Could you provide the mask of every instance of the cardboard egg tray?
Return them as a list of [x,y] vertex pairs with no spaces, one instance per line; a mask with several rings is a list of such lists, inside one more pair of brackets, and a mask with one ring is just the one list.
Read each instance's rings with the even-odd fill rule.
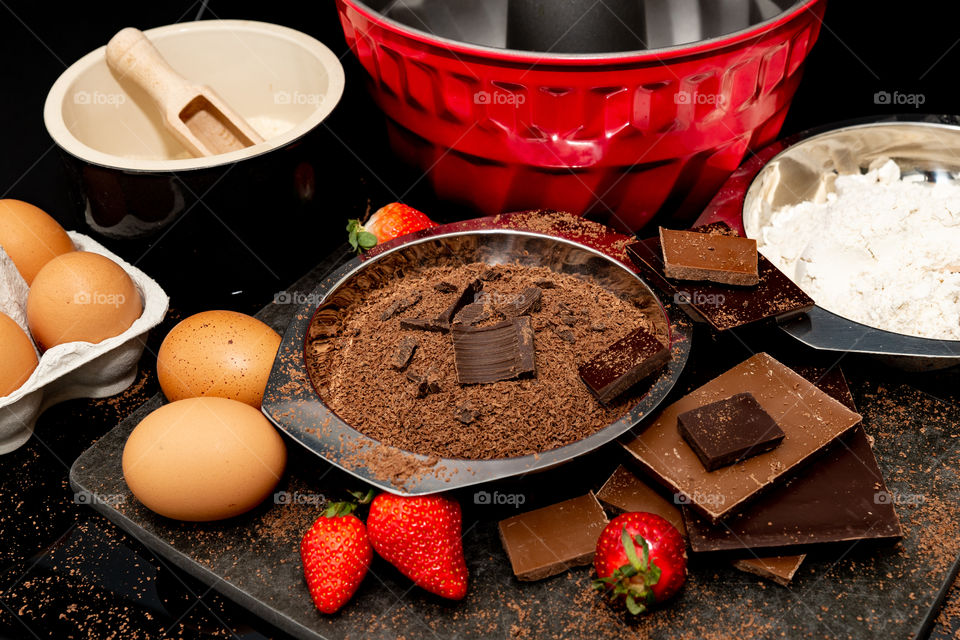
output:
[[[148,331],[162,322],[168,308],[169,298],[157,282],[86,235],[75,232],[67,232],[76,249],[106,256],[125,269],[139,290],[144,307],[140,317],[123,333],[98,343],[74,342],[58,345],[44,352],[35,371],[20,388],[0,399],[0,454],[6,454],[22,446],[31,436],[38,416],[53,404],[80,397],[98,398],[116,394],[133,383]],[[27,332],[25,312],[28,287],[7,256],[0,250],[0,262],[2,262],[0,308],[18,323]]]

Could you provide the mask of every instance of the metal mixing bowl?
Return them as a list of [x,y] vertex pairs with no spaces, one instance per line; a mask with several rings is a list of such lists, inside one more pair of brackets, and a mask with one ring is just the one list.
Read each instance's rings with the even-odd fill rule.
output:
[[[768,146],[733,174],[696,223],[723,221],[754,238],[765,223],[765,217],[770,210],[811,199],[822,186],[826,175],[860,173],[878,158],[890,158],[899,165],[902,175],[921,174],[929,182],[956,180],[960,175],[960,117],[897,116],[878,120],[867,120],[827,127],[799,134]],[[911,370],[925,370],[945,368],[960,363],[960,341],[923,338],[877,329],[840,316],[818,306],[805,315],[782,325],[783,331],[815,349],[876,355],[894,366]]]
[[687,219],[694,217],[748,152],[776,138],[801,76],[802,66],[819,33],[826,0],[491,0],[337,0],[347,42],[369,75],[371,93],[387,117],[387,131],[396,154],[426,174],[438,196],[485,214],[539,207],[586,213],[621,230],[638,230],[661,209]]
[[[674,385],[689,356],[691,327],[685,316],[670,305],[665,307],[643,280],[636,276],[622,248],[626,237],[611,233],[601,238],[572,226],[560,227],[556,234],[525,230],[508,215],[442,226],[419,234],[416,239],[386,246],[384,251],[370,257],[353,259],[327,278],[307,297],[286,331],[264,395],[263,411],[278,427],[313,453],[351,474],[388,492],[411,494],[435,493],[546,469],[593,450],[626,433],[657,407]],[[388,479],[369,467],[359,450],[383,446],[346,424],[328,407],[307,378],[305,363],[305,341],[310,334],[315,357],[324,357],[322,343],[335,337],[342,316],[364,293],[396,278],[405,265],[455,265],[476,261],[491,264],[511,263],[540,266],[590,280],[652,314],[658,336],[672,347],[672,358],[665,367],[631,391],[637,400],[622,418],[577,442],[535,455],[489,460],[442,459],[427,472],[405,479]],[[428,456],[410,454],[421,462]],[[322,390],[324,380],[312,381]]]

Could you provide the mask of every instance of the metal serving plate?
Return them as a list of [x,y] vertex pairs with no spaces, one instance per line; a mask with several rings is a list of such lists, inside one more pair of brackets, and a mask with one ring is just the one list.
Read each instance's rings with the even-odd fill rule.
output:
[[[931,182],[957,179],[960,174],[960,122],[957,117],[923,117],[897,116],[880,120],[869,120],[810,131],[790,137],[766,147],[733,174],[699,219],[697,225],[723,220],[749,237],[756,237],[771,210],[811,199],[818,190],[825,188],[825,175],[859,173],[878,158],[887,157],[898,163],[903,175],[920,174]],[[817,306],[805,315],[781,325],[784,332],[815,349],[876,355],[895,366],[912,370],[938,369],[960,364],[960,341],[923,338],[877,329],[843,317]]]
[[[263,411],[277,426],[313,453],[351,474],[386,491],[401,494],[431,494],[546,469],[593,450],[624,434],[655,409],[675,384],[689,356],[691,331],[689,321],[671,305],[665,307],[646,283],[636,276],[623,249],[627,237],[611,232],[600,235],[587,232],[569,219],[544,233],[542,222],[534,225],[537,230],[523,229],[523,222],[541,219],[527,214],[511,214],[447,225],[419,233],[413,240],[385,245],[383,250],[350,261],[319,284],[300,307],[286,331],[264,395]],[[634,391],[640,396],[625,416],[585,439],[538,455],[490,460],[442,459],[434,466],[406,479],[390,479],[369,468],[361,451],[383,446],[348,425],[324,402],[311,383],[305,367],[305,342],[314,319],[311,347],[316,355],[317,339],[334,338],[345,309],[360,296],[394,278],[406,266],[470,263],[475,261],[490,264],[513,263],[547,267],[555,271],[585,277],[654,315],[657,335],[672,345],[672,359],[655,377],[641,383],[645,388]],[[423,463],[428,457],[402,452]],[[389,448],[390,457],[400,450]]]

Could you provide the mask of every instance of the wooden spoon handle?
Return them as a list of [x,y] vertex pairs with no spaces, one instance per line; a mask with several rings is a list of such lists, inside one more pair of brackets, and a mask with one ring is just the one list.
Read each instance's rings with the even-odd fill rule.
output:
[[130,80],[144,90],[170,119],[177,118],[181,109],[194,97],[198,94],[199,89],[179,74],[169,65],[156,48],[142,32],[136,28],[128,27],[116,33],[106,46],[106,60],[110,68],[121,78]]

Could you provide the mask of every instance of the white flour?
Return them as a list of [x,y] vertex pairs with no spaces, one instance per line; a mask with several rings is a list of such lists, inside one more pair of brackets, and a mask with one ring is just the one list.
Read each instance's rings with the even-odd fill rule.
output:
[[757,248],[793,280],[822,307],[844,317],[880,329],[929,338],[960,340],[960,185],[952,183],[926,184],[919,175],[902,180],[898,166],[891,160],[863,175],[837,176],[834,192],[827,194],[824,202],[807,202],[773,211],[768,225],[760,229]]

